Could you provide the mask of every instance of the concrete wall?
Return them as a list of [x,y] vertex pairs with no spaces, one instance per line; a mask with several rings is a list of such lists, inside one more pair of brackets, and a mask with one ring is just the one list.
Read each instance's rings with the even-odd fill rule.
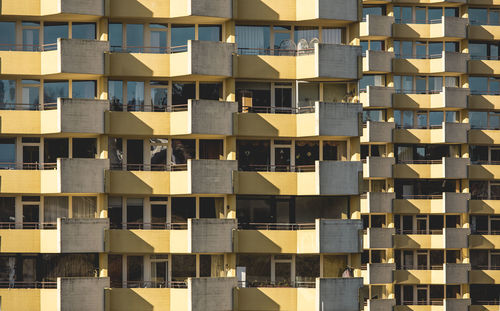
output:
[[455,299],[448,298],[444,299],[444,310],[447,311],[468,311],[471,304],[471,299]]
[[358,7],[360,3],[359,1],[345,0],[318,0],[319,4],[318,13],[318,18],[323,19],[330,19],[352,21],[358,21]]
[[394,58],[394,52],[368,50],[366,53],[367,68],[363,68],[363,71],[382,72],[392,72],[392,61]]
[[447,192],[443,193],[444,209],[443,213],[468,213],[468,200],[470,200],[470,193],[456,193]]
[[190,181],[189,184],[190,188],[190,193],[195,194],[233,194],[233,171],[237,171],[237,160],[193,160],[191,159],[187,162]]
[[456,179],[463,179],[467,178],[468,174],[468,167],[470,164],[470,158],[461,158],[443,157],[443,175],[445,178]]
[[469,283],[469,272],[471,269],[471,265],[469,264],[444,264],[445,279],[445,283],[448,284],[465,284]]
[[236,102],[224,102],[213,100],[189,100],[188,107],[188,111],[192,117],[189,119],[190,123],[189,127],[192,134],[228,135],[229,136],[233,135],[233,114],[239,110]]
[[393,166],[395,163],[395,157],[373,157],[371,156],[366,158],[366,169],[363,170],[363,174],[364,178],[392,178],[393,174]]
[[233,291],[237,286],[237,278],[189,278],[188,281],[189,301],[188,306],[188,311],[229,311],[233,310]]
[[202,219],[188,219],[188,233],[190,237],[188,240],[188,248],[191,253],[232,253],[234,248],[233,243],[233,234],[237,227],[237,219],[212,219],[204,218]]
[[60,64],[59,73],[69,73],[90,74],[103,75],[105,72],[105,68],[104,61],[105,57],[104,53],[110,50],[110,41],[85,40],[81,39],[63,39],[59,38],[57,44],[60,60]]
[[395,306],[395,299],[369,299],[368,302],[368,310],[373,311],[384,311],[393,310],[393,306]]
[[466,109],[467,107],[468,99],[468,95],[470,95],[470,89],[466,88],[449,87],[445,87],[444,90],[443,94],[444,98],[444,106],[448,108],[455,108]]
[[[353,79],[361,78],[361,72],[362,68],[361,63],[361,46],[355,46],[336,44],[316,44],[314,46],[317,59],[318,78],[330,78]],[[336,8],[340,14],[344,15],[344,11]],[[337,0],[338,1],[331,1],[331,3],[341,2]],[[358,1],[347,1],[353,3]]]
[[109,218],[95,219],[79,219],[75,218],[71,219],[64,219],[58,218],[57,225],[57,235],[58,253],[101,253],[106,251],[105,242],[105,230],[109,229]]
[[[233,15],[233,9],[232,0],[190,0],[191,4],[191,15],[195,16],[199,16],[218,17],[231,19]],[[176,1],[171,1],[171,5],[175,5]]]
[[467,34],[467,28],[468,20],[463,18],[455,17],[443,16],[442,18],[442,22],[444,29],[444,37],[462,38],[466,38]]
[[444,248],[468,248],[468,242],[469,238],[468,237],[470,234],[470,228],[444,228],[443,230],[444,232],[445,244]]
[[392,142],[393,138],[393,131],[395,127],[395,122],[381,122],[367,121],[367,127],[363,129],[363,136],[361,139],[362,142]]
[[316,311],[359,311],[360,309],[359,290],[363,285],[363,278],[316,278]]
[[87,133],[104,134],[105,130],[105,119],[104,112],[108,110],[110,106],[109,101],[105,100],[79,99],[58,98],[57,109],[58,107],[58,127],[61,133]]
[[470,131],[470,124],[468,123],[443,123],[444,137],[444,143],[467,143],[467,133],[469,129]]
[[369,284],[378,284],[393,283],[393,272],[396,268],[395,263],[372,263],[367,265],[367,268],[369,280]]
[[66,158],[62,159],[60,157],[57,161],[58,187],[58,193],[103,193],[105,190],[105,170],[109,170],[110,166],[110,159],[96,159]]
[[358,195],[362,169],[362,163],[357,161],[316,161],[315,175],[317,192],[318,195]]
[[392,37],[392,25],[394,24],[395,20],[394,16],[386,16],[372,15],[368,15],[366,19],[366,23],[361,23],[366,25],[367,29],[362,31],[360,30],[362,36],[364,35],[369,36]]
[[469,54],[457,52],[449,52],[443,51],[442,53],[444,61],[444,65],[443,72],[458,73],[466,73],[467,71],[467,62],[469,58]]
[[363,227],[361,220],[347,219],[316,219],[316,232],[318,244],[318,252],[323,253],[360,253],[362,250],[362,238],[361,231]]
[[361,104],[347,103],[336,103],[316,102],[315,105],[316,128],[317,135],[328,136],[342,136],[355,137],[361,135],[361,118],[362,108]]
[[395,192],[390,193],[386,192],[368,192],[367,197],[369,208],[369,213],[392,213],[393,200],[395,199]]
[[393,105],[393,94],[395,93],[395,89],[391,87],[375,86],[368,86],[367,91],[367,102],[362,103],[364,107],[376,107],[391,108]]
[[197,75],[220,76],[229,77],[233,75],[233,54],[236,53],[236,44],[232,43],[218,42],[207,41],[189,40],[188,43],[188,52],[190,61],[189,63],[190,67],[188,71],[193,75]]
[[393,228],[368,228],[367,230],[368,234],[367,234],[369,241],[369,248],[392,248],[393,246],[393,237],[395,233],[395,229]]
[[59,0],[61,7],[61,13],[65,13],[86,15],[90,15],[103,16],[104,14],[104,0]]
[[89,277],[87,278],[57,278],[57,290],[58,296],[57,307],[57,311],[105,311],[105,288],[110,288],[110,278],[105,278]]

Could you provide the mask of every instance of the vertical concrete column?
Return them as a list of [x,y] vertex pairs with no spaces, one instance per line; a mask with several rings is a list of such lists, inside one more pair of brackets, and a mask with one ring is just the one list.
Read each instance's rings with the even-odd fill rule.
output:
[[107,277],[108,275],[108,254],[106,253],[99,253],[99,277]]
[[226,213],[226,218],[229,219],[235,219],[236,217],[236,195],[227,195],[225,198],[225,207],[227,212]]
[[236,160],[236,137],[234,136],[228,136],[225,138],[224,151],[225,159],[228,160]]
[[349,151],[350,161],[360,161],[360,138],[358,137],[351,137],[349,140]]
[[226,253],[228,254],[224,254],[224,260],[225,276],[228,277],[236,277],[236,253]]
[[[98,24],[97,35],[97,39],[100,40],[105,41],[109,41],[109,38],[108,33],[109,35],[108,26],[108,20],[107,18],[103,18],[99,20]],[[109,3],[109,1],[104,1],[107,3]]]
[[108,159],[108,136],[106,135],[101,135],[97,140],[97,149],[98,157],[101,159]]
[[[224,88],[224,95],[225,101],[233,102],[236,101],[235,88],[235,79],[231,78],[227,78],[229,79],[225,79],[223,84]],[[234,59],[233,62],[233,68],[236,68],[234,63]]]
[[360,206],[360,201],[359,196],[350,196],[349,199],[350,200],[349,205],[350,211],[350,215],[346,215],[345,213],[342,213],[342,219],[361,219]]
[[97,197],[97,209],[98,217],[101,218],[108,218],[108,200],[107,195],[103,194],[98,194]]

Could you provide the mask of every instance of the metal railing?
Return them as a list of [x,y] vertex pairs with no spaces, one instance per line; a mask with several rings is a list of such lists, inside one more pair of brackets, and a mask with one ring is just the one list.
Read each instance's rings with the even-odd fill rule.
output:
[[496,55],[496,56],[489,55],[491,56],[483,55],[472,55],[471,53],[470,58],[472,60],[500,60],[500,56]]
[[423,55],[413,54],[404,54],[396,53],[395,56],[395,58],[400,59],[439,59],[443,57],[443,55],[442,53],[436,54],[427,54]]
[[314,48],[302,49],[301,50],[297,49],[280,49],[260,48],[238,48],[238,55],[263,55],[286,56],[292,56],[309,55],[314,53]]
[[57,50],[57,43],[53,43],[49,44],[38,45],[20,44],[0,44],[0,51],[32,51],[36,52],[49,51]]
[[438,159],[440,160],[400,160],[396,163],[401,164],[441,164],[443,163],[442,159]]
[[400,270],[443,270],[443,265],[402,265]]
[[41,105],[37,104],[14,103],[0,103],[0,110],[29,110],[38,111],[42,109]]
[[52,289],[57,288],[57,282],[35,281],[0,281],[0,288],[21,288]]
[[314,223],[305,223],[301,224],[287,223],[238,223],[238,229],[249,230],[284,230],[288,231],[309,230],[313,230],[316,228]]
[[406,19],[408,18],[402,18],[404,19],[398,18],[400,19],[395,19],[395,23],[398,24],[438,24],[442,23],[442,19],[418,19],[412,18]]
[[289,281],[277,282],[273,282],[269,280],[270,281],[238,281],[238,286],[241,287],[247,287],[254,288],[258,287],[275,288],[315,288],[317,283],[313,282],[297,281],[293,282]]
[[403,301],[403,305],[443,305],[444,299],[445,298],[432,298],[428,300],[406,301]]
[[187,164],[112,164],[110,168],[112,170],[117,170],[138,171],[187,171]]
[[0,222],[0,229],[54,229],[58,226],[56,222]]
[[126,112],[145,112],[143,111],[151,112],[171,112],[188,111],[188,104],[173,105],[159,106],[155,106],[142,104],[134,105],[125,105],[120,103],[116,103],[112,101],[110,109],[112,111],[124,111],[124,107]]
[[407,195],[403,194],[402,197],[402,199],[419,199],[423,200],[438,199],[442,199],[444,195],[440,194],[436,194],[420,195],[415,195],[411,194]]
[[111,46],[110,51],[116,53],[141,53],[164,54],[170,54],[183,52],[187,52],[188,49],[188,45],[179,45],[181,46],[162,47],[140,46],[129,46],[125,47],[121,46]]
[[4,169],[11,170],[50,170],[57,169],[57,163],[27,163],[7,162],[0,162],[0,170]]
[[409,235],[442,235],[443,233],[443,229],[427,230],[414,230],[410,229],[408,230],[402,229],[404,230],[398,229],[396,230],[396,234]]
[[111,283],[111,287],[120,288],[187,288],[187,282],[181,281],[165,281],[161,282],[157,281],[125,281],[123,282],[113,282]]
[[252,165],[248,165],[240,166],[239,170],[242,171],[255,171],[276,172],[315,172],[315,165],[294,165],[296,166],[288,165],[256,165],[250,164]]
[[187,230],[189,224],[185,223],[155,223],[133,222],[125,222],[127,223],[122,223],[122,224],[121,228],[112,228],[115,229],[121,229],[126,228],[126,230],[142,229],[159,230]]
[[281,107],[259,106],[246,106],[244,105],[239,107],[239,112],[246,113],[263,113],[286,114],[294,114],[311,113],[315,113],[315,106],[295,107]]

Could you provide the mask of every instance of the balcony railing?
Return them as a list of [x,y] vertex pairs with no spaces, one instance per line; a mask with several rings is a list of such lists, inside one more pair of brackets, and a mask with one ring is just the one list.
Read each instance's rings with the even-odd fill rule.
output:
[[500,56],[496,55],[496,56],[489,55],[491,56],[481,55],[472,55],[471,53],[470,58],[473,60],[500,60]]
[[443,299],[445,298],[432,298],[428,300],[410,301],[403,301],[403,305],[436,305],[440,306],[443,305]]
[[395,23],[398,24],[438,24],[442,23],[442,19],[422,19],[408,18],[410,19],[402,18],[404,19],[398,18],[400,19],[395,19]]
[[39,289],[52,289],[57,288],[57,282],[35,281],[9,281],[1,280],[0,283],[0,288],[12,288],[12,289],[16,288],[21,289],[25,288],[34,289],[32,288]]
[[398,160],[397,164],[442,164],[442,159],[438,159],[440,160]]
[[406,265],[402,265],[400,270],[443,270],[443,265]]
[[57,163],[28,163],[6,162],[0,162],[0,169],[15,170],[50,170],[57,169]]
[[238,48],[238,55],[263,55],[286,56],[292,56],[309,55],[314,53],[314,48],[302,49],[285,49],[253,48]]
[[239,112],[246,113],[264,113],[287,114],[294,114],[311,113],[315,113],[315,106],[295,107],[279,107],[259,106],[239,106]]
[[255,165],[251,164],[253,165],[243,165],[239,167],[240,172],[241,171],[245,171],[276,172],[314,172],[315,170],[315,166],[314,164],[310,165],[298,165],[294,166],[290,165],[269,165],[265,164],[261,165]]
[[57,50],[57,43],[53,43],[49,44],[38,45],[20,44],[0,44],[0,51],[36,51],[34,52],[50,51]]
[[170,54],[183,52],[187,52],[188,48],[188,45],[179,45],[181,46],[163,47],[140,46],[129,46],[125,47],[119,46],[111,46],[111,52],[120,53],[142,53],[165,54]]
[[443,57],[443,55],[442,53],[436,54],[427,54],[423,55],[411,54],[402,54],[396,53],[395,56],[396,58],[401,59],[438,59]]
[[117,170],[138,171],[187,171],[187,164],[112,164],[110,168],[112,170]]
[[238,223],[238,229],[248,230],[286,230],[290,231],[303,230],[313,230],[316,228],[314,223],[295,224],[289,223]]
[[485,265],[472,265],[471,269],[474,270],[500,270],[500,266],[494,265],[489,265],[491,266]]
[[441,194],[416,195],[410,194],[403,194],[402,197],[402,199],[408,199],[406,200],[415,199],[427,200],[436,199],[442,199],[443,195]]
[[111,225],[111,229],[122,229],[126,228],[128,230],[140,229],[163,230],[187,230],[188,228],[188,224],[186,223],[156,223],[134,222],[127,222],[121,224],[121,228],[119,225],[113,224]]
[[312,281],[297,281],[293,282],[287,281],[278,282],[280,281],[275,282],[267,281],[238,281],[238,286],[241,287],[252,287],[281,288],[316,288],[316,282]]
[[54,222],[24,222],[20,223],[12,222],[0,222],[0,229],[18,229],[16,228],[23,229],[56,229],[58,223]]
[[398,229],[396,230],[396,234],[411,235],[413,234],[418,235],[442,235],[443,233],[443,229],[427,230],[415,230],[407,229],[409,230],[402,229],[404,230]]
[[111,287],[114,288],[188,288],[187,282],[181,281],[126,281],[124,282],[111,282]]
[[125,105],[121,103],[111,100],[111,106],[110,111],[124,111],[133,112],[145,112],[143,111],[152,112],[169,112],[188,111],[188,104],[170,105],[164,104],[166,105],[147,105],[143,103],[135,104],[131,104]]

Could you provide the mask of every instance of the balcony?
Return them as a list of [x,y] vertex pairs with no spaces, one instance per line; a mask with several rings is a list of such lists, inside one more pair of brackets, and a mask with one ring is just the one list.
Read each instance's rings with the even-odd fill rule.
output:
[[500,235],[475,235],[475,234],[469,236],[469,245],[471,249],[499,249],[500,247]]
[[115,229],[109,230],[109,253],[136,253],[138,252],[150,254],[163,253],[231,253],[234,251],[233,244],[233,235],[237,228],[236,219],[217,219],[205,218],[203,219],[188,219],[187,224],[166,224],[167,230],[144,230],[140,229],[136,230]]
[[496,130],[485,130],[473,129],[468,132],[468,138],[469,144],[500,144],[500,131]]
[[264,50],[238,47],[237,66],[235,74],[235,78],[248,79],[271,79],[312,80],[331,81],[360,79],[362,72],[361,47],[357,46],[337,44],[328,44],[318,43],[308,50],[300,50],[296,51],[284,50]]
[[236,10],[236,15],[234,18],[240,20],[265,21],[304,21],[321,19],[328,20],[336,20],[337,23],[346,23],[358,21],[358,14],[360,4],[354,1],[342,0],[320,0],[313,3],[307,0],[284,0],[277,2],[271,2],[259,0],[239,0],[235,2]]
[[442,128],[438,129],[396,129],[394,132],[394,143],[428,144],[435,143],[467,143],[467,134],[470,128],[470,124],[466,123],[448,123],[442,122]]
[[232,4],[231,0],[213,0],[209,1],[203,0],[171,0],[167,1],[161,0],[151,0],[147,1],[133,0],[112,0],[110,3],[110,18],[133,18],[138,19],[161,18],[165,19],[172,18],[184,18],[195,17],[192,21],[221,22],[224,20],[232,18],[233,14]]
[[363,178],[367,179],[368,178],[392,178],[393,174],[393,165],[395,165],[395,158],[391,157],[367,157],[366,161],[363,165]]
[[389,283],[392,284],[394,280],[393,277],[393,272],[396,266],[394,263],[372,263],[367,265],[367,278],[365,278],[365,285],[372,284],[385,284]]
[[189,40],[187,46],[171,47],[165,48],[165,53],[153,53],[149,51],[156,48],[141,47],[141,53],[130,52],[127,50],[112,52],[107,55],[109,65],[106,74],[112,77],[132,76],[137,77],[181,77],[190,76],[196,78],[209,76],[212,78],[227,78],[233,76],[233,55],[236,50],[236,45],[231,43],[207,41]]
[[316,161],[314,171],[304,172],[245,172],[239,171],[235,176],[236,180],[235,193],[241,195],[246,194],[269,195],[359,195],[359,177],[361,179],[362,163],[355,161]]
[[237,310],[244,310],[248,311],[253,310],[312,310],[319,311],[323,310],[340,311],[351,311],[360,310],[358,291],[363,285],[363,278],[317,278],[315,288],[269,288],[265,287],[247,288],[238,288],[236,292],[238,304],[237,305]]
[[237,161],[225,160],[197,160],[189,159],[187,162],[187,170],[183,171],[176,170],[172,171],[157,171],[135,170],[128,171],[112,170],[106,172],[106,180],[109,180],[106,185],[106,193],[116,194],[159,195],[192,194],[233,194],[233,171],[237,171]]
[[468,108],[471,109],[500,110],[500,96],[494,93],[490,93],[492,94],[477,94],[469,95],[468,100]]
[[442,160],[423,160],[424,164],[419,164],[417,160],[410,164],[396,164],[394,167],[394,178],[400,178],[415,179],[419,178],[426,179],[436,178],[441,179],[465,179],[468,175],[468,167],[470,164],[470,158],[442,158]]
[[106,310],[105,303],[105,291],[110,285],[110,278],[84,277],[78,278],[57,278],[57,284],[54,284],[47,288],[25,289],[27,288],[5,289],[0,289],[0,297],[2,297],[2,308],[15,311],[30,310],[43,310],[47,309],[54,310],[89,310],[102,311]]
[[468,20],[463,18],[442,16],[441,20],[431,21],[431,23],[423,24],[415,24],[411,23],[398,24],[394,24],[393,29],[393,37],[399,38],[418,39],[437,39],[441,38],[454,39],[465,39],[467,35],[467,28]]
[[429,300],[404,302],[404,305],[398,305],[394,306],[394,311],[433,311],[437,310],[442,311],[468,311],[468,309],[477,311],[482,310],[488,310],[486,309],[474,309],[474,306],[471,306],[471,299],[463,299],[445,298],[443,299],[439,298],[433,299],[435,298]]
[[10,0],[1,0],[0,7],[0,14],[3,15],[40,16],[55,15],[59,15],[61,14],[68,18],[72,15],[81,15],[104,16],[104,0],[88,0],[84,1],[74,0],[24,0],[20,1]]
[[[441,55],[430,55],[429,58],[395,58],[392,63],[394,74],[422,74],[451,73],[467,73],[467,62],[469,58],[469,54],[443,51]],[[440,58],[433,58],[438,56]]]
[[[0,237],[2,242],[0,245],[0,253],[100,253],[105,252],[105,232],[109,227],[109,219],[72,219],[58,218],[57,224],[42,224],[42,227],[51,227],[56,225],[56,230],[42,229],[16,229],[18,230],[4,229],[0,230]],[[38,228],[40,224],[28,224],[32,227]]]
[[362,224],[360,220],[337,219],[316,219],[315,224],[299,224],[292,226],[286,230],[283,225],[277,224],[269,224],[266,229],[251,230],[247,229],[240,229],[237,233],[238,253],[293,253],[297,254],[338,253],[360,253],[362,246],[361,236]]
[[63,39],[59,38],[57,43],[38,47],[29,46],[30,51],[22,51],[24,46],[19,47],[20,50],[4,51],[0,51],[0,74],[5,75],[31,75],[35,76],[44,75],[51,75],[51,78],[56,78],[63,75],[67,78],[67,74],[76,75],[80,78],[87,76],[103,75],[105,70],[104,59],[104,53],[109,51],[109,42],[105,41],[74,39]]
[[467,248],[469,239],[470,229],[464,228],[443,228],[443,234],[398,234],[394,236],[394,248],[405,249],[434,249],[457,248]]
[[393,94],[395,93],[395,89],[391,87],[375,86],[368,86],[366,92],[360,93],[360,101],[363,105],[364,108],[391,108],[393,105]]
[[375,143],[375,142],[380,143],[393,142],[393,131],[395,128],[395,122],[382,122],[368,121],[366,126],[363,130],[363,135],[361,138],[361,142],[364,143],[368,142]]
[[467,203],[469,203],[469,209],[471,214],[500,214],[500,200],[471,200]]
[[381,311],[392,310],[395,305],[395,299],[368,299],[367,302],[367,307],[363,310],[370,311]]
[[396,284],[467,284],[469,281],[469,272],[471,268],[469,264],[445,264],[438,270],[394,270],[394,280]]
[[440,109],[444,108],[467,109],[468,97],[470,90],[465,88],[448,87],[444,87],[442,91],[438,91],[430,93],[421,94],[421,93],[416,94],[400,93],[393,95],[393,107],[396,108],[423,109]]
[[448,193],[442,193],[442,197],[429,199],[398,199],[394,201],[394,213],[401,214],[430,214],[437,213],[435,214],[452,213],[468,213],[468,201],[470,198],[470,194],[466,193]]
[[393,64],[394,52],[379,51],[375,51],[369,50],[366,53],[366,57],[363,58],[363,72],[368,73],[387,73],[392,72]]
[[106,133],[110,135],[155,136],[186,135],[198,134],[201,135],[220,135],[229,136],[234,135],[233,116],[237,111],[237,104],[233,102],[223,102],[212,100],[188,100],[186,110],[177,111],[177,109],[172,112],[153,112],[139,111],[133,112],[111,111],[106,113],[106,119],[109,123]]
[[472,179],[480,179],[482,180],[491,179],[491,180],[500,178],[500,166],[498,165],[470,165],[469,168],[469,178]]
[[500,27],[497,25],[469,25],[468,32],[468,38],[471,40],[500,40]]
[[367,192],[366,197],[361,199],[361,213],[393,213],[393,201],[395,198],[395,192]]
[[34,193],[38,194],[47,193],[104,193],[104,171],[109,168],[109,159],[74,159],[58,159],[57,163],[41,164],[11,164],[12,169],[0,170],[0,193]]
[[369,37],[373,40],[379,40],[388,38],[392,36],[392,31],[393,25],[395,20],[393,16],[366,15],[366,21],[360,23],[360,37]]
[[[58,98],[57,104],[46,104],[44,109],[53,108],[56,109],[39,111],[21,110],[27,108],[22,105],[15,105],[4,107],[11,110],[0,110],[0,134],[34,134],[38,135],[43,134],[76,133],[103,134],[105,126],[104,112],[109,109],[109,102],[105,100],[75,99],[63,98]],[[41,107],[32,107],[36,109]]]
[[[361,130],[361,121],[360,117],[362,109],[361,104],[347,103],[334,103],[316,102],[314,107],[307,107],[302,110],[298,109],[295,113],[237,113],[237,130],[235,135],[255,137],[255,136],[272,137],[303,137],[320,136],[355,137],[360,136]],[[273,110],[270,106],[268,110]]]
[[471,270],[469,275],[471,285],[472,284],[500,284],[500,270]]
[[395,228],[368,228],[363,240],[364,243],[363,246],[364,249],[381,248],[393,248],[393,237],[395,233]]
[[493,58],[491,59],[472,59],[468,61],[468,72],[466,72],[470,75],[496,75],[500,74],[500,61],[498,58],[494,59]]

